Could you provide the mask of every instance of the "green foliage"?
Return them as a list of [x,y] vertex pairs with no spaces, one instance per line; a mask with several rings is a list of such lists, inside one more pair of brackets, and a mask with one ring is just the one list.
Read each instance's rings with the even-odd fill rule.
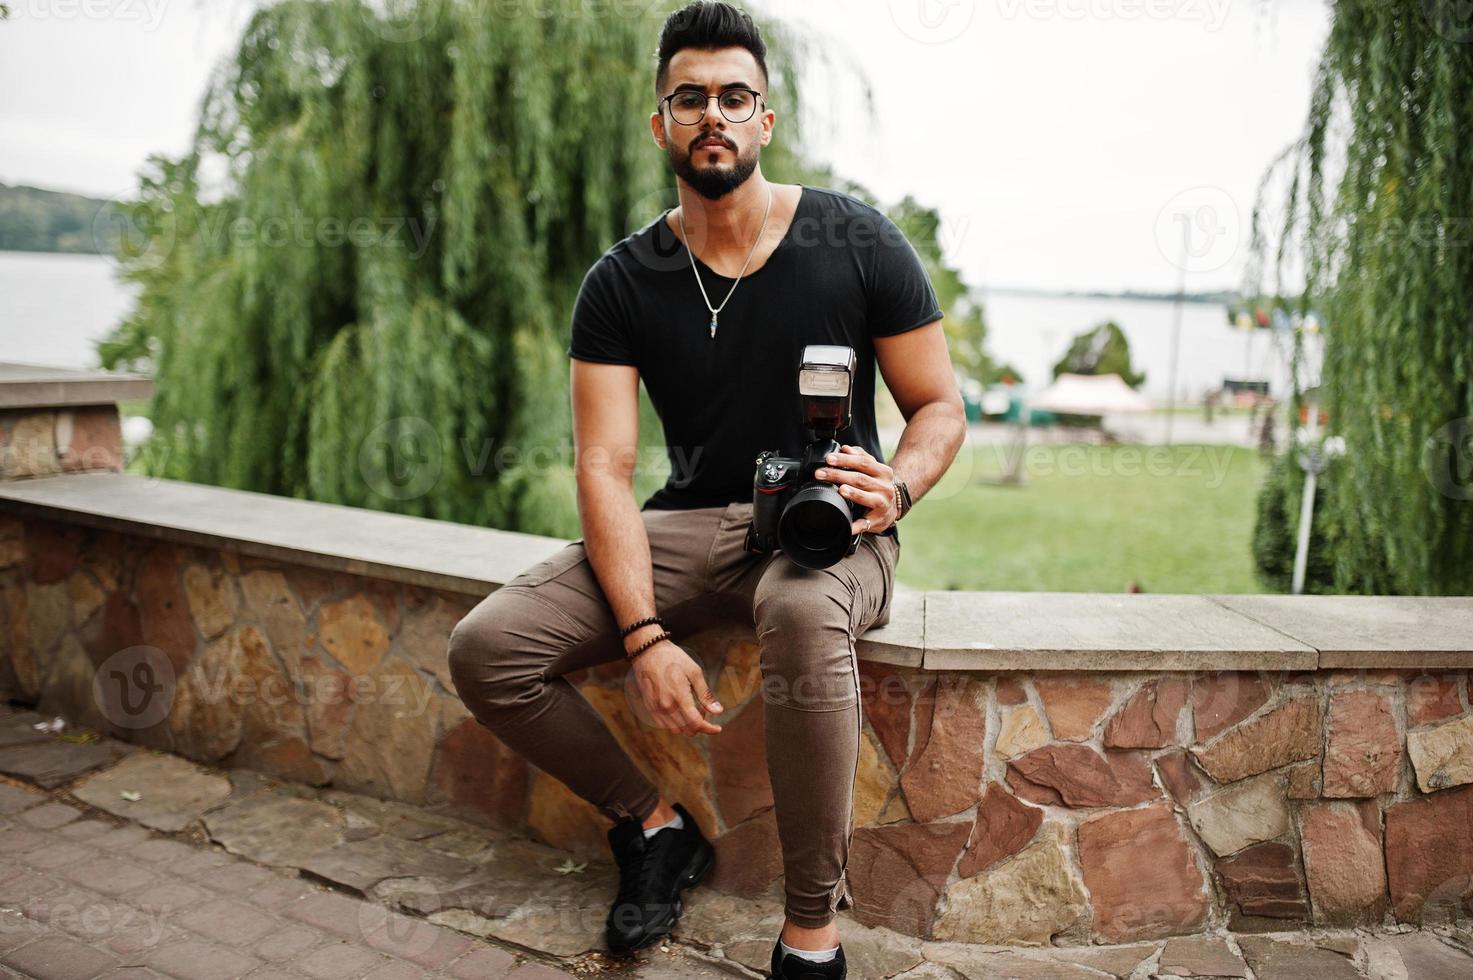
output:
[[[285,0],[257,11],[206,95],[193,147],[181,160],[152,157],[135,202],[123,206],[130,231],[122,245],[124,274],[142,287],[138,306],[100,350],[105,366],[151,369],[157,392],[149,410],[156,432],[143,469],[154,475],[535,532],[576,535],[565,345],[570,307],[583,273],[606,247],[674,202],[673,180],[648,130],[654,63],[651,46],[667,11],[608,8],[561,0],[511,9],[462,0],[391,4],[392,17],[364,0]],[[769,30],[773,103],[797,109],[794,73],[779,30]],[[791,170],[794,151],[777,145],[764,152],[764,167]],[[206,174],[224,176],[207,192]]]
[[[1473,55],[1469,24],[1453,0],[1335,0],[1331,28],[1319,66],[1305,134],[1268,173],[1255,215],[1250,294],[1279,296],[1291,261],[1302,263],[1305,283],[1290,312],[1316,313],[1325,325],[1324,360],[1319,385],[1330,433],[1344,437],[1347,452],[1326,488],[1325,511],[1335,534],[1311,545],[1326,555],[1335,592],[1461,595],[1473,590],[1473,505],[1427,472],[1458,463],[1473,412],[1473,334],[1468,327],[1467,299],[1473,292]],[[1263,214],[1272,179],[1284,184],[1280,228],[1267,229]],[[1294,363],[1297,378],[1303,361],[1302,336],[1295,334]],[[1297,417],[1305,394],[1295,390],[1290,417]],[[1278,489],[1292,498],[1291,480]]]
[[12,186],[0,183],[0,250],[44,252],[87,253],[112,252],[115,248],[116,224],[112,216],[113,206],[108,202],[79,195],[20,185]]
[[886,212],[913,245],[927,270],[944,314],[943,325],[954,366],[965,375],[988,384],[997,373],[996,366],[984,349],[987,330],[982,306],[973,299],[958,270],[947,265],[942,254],[942,218],[937,210],[923,206],[908,194],[900,203]]
[[[1290,592],[1305,477],[1291,452],[1278,456],[1269,466],[1257,499],[1256,519],[1252,537],[1252,548],[1255,570],[1260,581],[1267,590]],[[1333,476],[1333,468],[1318,476],[1311,533],[1311,546],[1307,556],[1304,592],[1319,594],[1333,591],[1331,570],[1324,546],[1329,533],[1330,520],[1325,509],[1327,483]]]
[[[431,0],[386,6],[361,0],[283,0],[258,11],[206,95],[193,148],[180,160],[152,157],[135,201],[120,206],[128,232],[120,245],[124,275],[141,286],[137,308],[98,349],[104,366],[146,369],[155,375],[154,438],[139,469],[154,475],[545,534],[578,535],[566,351],[570,310],[585,271],[607,247],[677,202],[674,178],[650,135],[655,38],[674,1],[648,9],[554,0],[533,5],[490,5],[484,0]],[[831,174],[804,163],[796,64],[823,54],[775,20],[762,24],[769,48],[770,102],[780,113],[779,136],[762,153],[768,179],[836,186]],[[642,452],[634,486],[641,499],[663,482],[667,465]],[[641,445],[664,445],[658,419],[642,397]],[[853,97],[872,109],[873,96],[862,79]],[[933,254],[938,284],[952,282]]]
[[1145,381],[1145,374],[1136,372],[1131,369],[1129,343],[1120,326],[1111,320],[1077,336],[1064,356],[1053,368],[1054,379],[1063,373],[1090,375],[1118,374],[1128,386],[1137,387]]

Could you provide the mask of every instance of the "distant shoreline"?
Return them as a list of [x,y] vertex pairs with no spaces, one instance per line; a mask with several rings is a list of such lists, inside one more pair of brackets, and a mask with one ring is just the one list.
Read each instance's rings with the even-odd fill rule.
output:
[[[1178,293],[1135,290],[1126,290],[1114,292],[1043,289],[1020,287],[986,287],[975,290],[984,300],[989,295],[1012,295],[1057,298],[1081,298],[1126,300],[1150,302],[1176,302]],[[1221,290],[1205,292],[1188,292],[1181,295],[1182,301],[1188,303],[1232,305],[1241,302],[1241,295],[1235,291]]]

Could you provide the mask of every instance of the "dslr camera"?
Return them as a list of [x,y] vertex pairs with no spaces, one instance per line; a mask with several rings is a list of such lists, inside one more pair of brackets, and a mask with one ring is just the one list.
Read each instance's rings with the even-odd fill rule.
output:
[[766,554],[779,549],[798,565],[812,569],[825,568],[854,553],[862,535],[851,532],[853,522],[863,517],[868,508],[845,499],[836,484],[813,477],[816,470],[826,466],[825,456],[840,449],[835,435],[850,425],[852,388],[857,359],[852,347],[837,345],[805,345],[798,371],[798,387],[809,441],[801,458],[784,457],[769,449],[756,456],[753,520],[746,534],[745,548],[748,552]]

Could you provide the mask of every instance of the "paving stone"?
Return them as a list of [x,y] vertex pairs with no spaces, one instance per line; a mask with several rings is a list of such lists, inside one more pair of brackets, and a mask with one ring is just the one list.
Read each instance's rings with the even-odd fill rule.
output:
[[43,830],[53,829],[78,819],[82,814],[80,810],[67,804],[56,802],[49,802],[31,808],[21,813],[18,818],[21,823]]
[[1416,980],[1464,980],[1473,974],[1473,956],[1429,933],[1410,933],[1390,937],[1386,940],[1399,954],[1407,976]]
[[118,895],[156,883],[160,880],[157,873],[129,862],[114,858],[105,858],[85,865],[71,866],[61,869],[60,874],[67,879],[109,895]]
[[473,950],[451,963],[447,970],[452,976],[466,980],[481,980],[481,978],[495,978],[501,980],[515,964],[515,958],[504,950],[486,947],[482,947]]
[[385,918],[384,922],[365,936],[365,941],[374,948],[401,959],[409,960],[427,969],[439,969],[471,948],[473,944],[471,940],[455,931],[416,917],[390,913]]
[[258,940],[280,924],[280,920],[262,913],[241,903],[225,899],[213,899],[182,912],[175,918],[178,924],[195,932],[210,940],[235,945],[242,945]]
[[358,946],[350,942],[337,942],[320,947],[293,962],[292,967],[303,974],[323,980],[339,980],[346,977],[358,977],[391,961],[385,954]]
[[110,765],[126,754],[136,751],[136,747],[108,738],[83,743],[62,741],[49,737],[46,741],[0,747],[0,772],[26,779],[48,789],[67,783],[90,771]]
[[129,850],[129,857],[134,860],[163,864],[174,864],[197,853],[196,849],[182,842],[166,838],[158,838],[142,842]]
[[505,975],[505,980],[571,980],[572,975],[560,970],[540,964],[532,963],[523,963],[512,970]]
[[59,840],[26,854],[26,862],[30,867],[43,869],[54,869],[98,857],[99,853],[96,849],[68,841]]
[[70,937],[58,934],[48,934],[39,937],[31,942],[0,955],[0,961],[38,980],[85,980],[119,965],[119,958]]
[[6,783],[0,783],[0,814],[12,814],[45,801],[46,795],[29,788],[16,786]]
[[210,837],[232,853],[259,863],[287,867],[300,867],[314,855],[341,842],[344,819],[340,811],[327,804],[274,792],[260,794],[223,806],[204,815],[203,819]]
[[1361,980],[1360,972],[1343,955],[1312,946],[1282,941],[1263,936],[1240,936],[1238,940],[1245,958],[1259,980],[1355,980]]
[[[185,759],[161,753],[140,752],[85,780],[71,791],[77,798],[98,808],[157,830],[172,832],[182,830],[195,822],[206,809],[221,803],[229,797],[231,788],[229,780],[222,776],[208,772]],[[123,792],[138,793],[140,798],[133,802],[121,796]]]
[[379,882],[392,877],[417,877],[452,882],[464,877],[467,871],[466,861],[442,854],[414,841],[380,835],[364,840],[345,842],[318,852],[302,862],[301,868],[325,879],[366,894]]
[[1239,978],[1248,976],[1246,965],[1238,955],[1230,949],[1225,940],[1215,936],[1173,937],[1166,941],[1158,966],[1159,972],[1185,977],[1232,977]]
[[65,825],[58,830],[62,835],[72,839],[87,840],[106,833],[116,828],[114,824],[98,819],[81,819]]
[[337,939],[321,931],[305,924],[289,924],[279,926],[272,934],[258,941],[252,949],[253,954],[263,959],[274,962],[289,962],[315,947]]
[[229,980],[247,973],[260,965],[260,961],[253,957],[227,947],[197,939],[182,939],[170,943],[152,951],[146,958],[144,965],[183,980]]
[[420,980],[424,975],[423,969],[415,964],[397,960],[386,963],[382,966],[369,972],[363,980]]
[[115,853],[120,853],[137,844],[153,839],[153,835],[145,828],[131,823],[113,828],[90,839],[91,845],[100,849],[109,850]]
[[30,942],[40,936],[49,933],[45,925],[25,917],[18,912],[10,909],[0,910],[0,954]]
[[281,910],[283,914],[338,936],[354,940],[362,939],[366,932],[363,927],[360,909],[365,903],[334,892],[317,892]]
[[228,862],[213,870],[206,876],[202,876],[196,879],[216,890],[233,896],[247,893],[269,882],[281,880],[282,876],[279,871],[263,867],[244,861],[235,860]]

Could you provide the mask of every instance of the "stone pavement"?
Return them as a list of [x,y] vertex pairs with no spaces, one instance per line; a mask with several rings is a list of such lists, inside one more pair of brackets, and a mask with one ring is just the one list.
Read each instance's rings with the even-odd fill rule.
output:
[[[91,733],[37,731],[38,714],[0,708],[0,976],[43,978],[322,978],[503,978],[525,980],[596,976],[671,979],[760,975],[781,919],[779,895],[749,901],[700,888],[691,893],[675,940],[623,961],[600,954],[602,920],[616,883],[610,864],[574,861],[566,853],[458,819],[442,811],[283,782],[241,770],[224,772]],[[1009,948],[922,941],[843,919],[841,929],[854,978],[1080,980],[1234,977],[1246,980],[1451,980],[1473,976],[1469,930],[1317,930],[1302,933],[1202,935],[1118,946]]]

